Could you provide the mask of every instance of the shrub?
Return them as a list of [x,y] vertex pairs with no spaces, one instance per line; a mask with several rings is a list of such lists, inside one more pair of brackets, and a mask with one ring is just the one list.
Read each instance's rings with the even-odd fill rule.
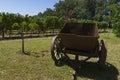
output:
[[113,31],[116,35],[116,36],[120,37],[120,22],[117,22],[114,24]]
[[77,21],[80,23],[96,23],[96,21],[84,19],[81,19]]
[[104,31],[105,33],[106,31],[106,30],[108,27],[108,23],[106,22],[98,22],[97,25],[98,23],[98,28]]

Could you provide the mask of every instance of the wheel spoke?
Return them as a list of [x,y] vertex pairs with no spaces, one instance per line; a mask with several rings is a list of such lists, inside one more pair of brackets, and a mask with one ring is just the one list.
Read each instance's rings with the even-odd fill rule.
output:
[[62,57],[62,49],[61,42],[61,38],[56,37],[54,40],[52,50],[52,58],[56,61],[60,60]]

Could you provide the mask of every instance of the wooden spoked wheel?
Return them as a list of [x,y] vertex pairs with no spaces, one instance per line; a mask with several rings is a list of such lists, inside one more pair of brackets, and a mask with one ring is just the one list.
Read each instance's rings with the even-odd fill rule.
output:
[[56,36],[56,37],[53,38],[51,49],[51,54],[52,58],[55,62],[56,65],[62,64],[61,63],[63,55],[62,50],[61,38],[60,38]]

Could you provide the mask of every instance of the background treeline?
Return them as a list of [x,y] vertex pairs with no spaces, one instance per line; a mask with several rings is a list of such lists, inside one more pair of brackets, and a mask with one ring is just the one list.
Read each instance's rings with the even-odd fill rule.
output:
[[7,13],[1,13],[0,16],[1,16],[0,19],[1,17],[0,28],[0,34],[2,38],[16,36],[20,36],[21,33],[24,29],[24,33],[25,35],[30,34],[30,35],[35,34],[39,34],[37,35],[42,34],[48,32],[52,32],[61,27],[63,23],[62,24],[62,19],[57,18],[59,17],[53,16],[48,16],[44,17],[32,16],[26,15],[24,16],[19,14]]
[[109,27],[112,28],[113,26],[113,31],[115,32],[117,36],[120,36],[120,0],[60,0],[59,2],[54,5],[54,9],[47,8],[46,11],[45,10],[42,14],[41,12],[36,15],[33,16],[25,15],[24,16],[18,13],[17,14],[9,13],[0,13],[0,34],[3,39],[6,36],[10,37],[16,35],[20,35],[23,29],[24,31],[24,32],[26,35],[31,34],[29,35],[38,34],[38,35],[43,34],[49,32],[49,34],[51,33],[58,32],[58,29],[62,29],[61,28],[65,22],[97,22],[99,28],[104,30]]

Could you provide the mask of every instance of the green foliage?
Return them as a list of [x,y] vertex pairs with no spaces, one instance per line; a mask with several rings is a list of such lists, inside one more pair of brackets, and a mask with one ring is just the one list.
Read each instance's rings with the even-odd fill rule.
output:
[[2,29],[2,16],[0,14],[0,32]]
[[24,16],[19,14],[14,15],[16,16],[16,20],[14,20],[20,24],[23,22],[24,18]]
[[24,31],[28,31],[29,29],[28,25],[26,21],[23,21],[20,26],[20,28],[24,30]]
[[12,26],[12,27],[14,30],[18,30],[20,27],[21,26],[17,23],[14,23]]
[[113,4],[107,7],[108,10],[109,8],[112,12],[111,16],[111,20],[113,25],[113,32],[117,35],[115,36],[119,36],[120,38],[120,13],[119,15],[120,11],[119,13],[120,7],[120,5],[118,4]]
[[36,24],[38,24],[38,29],[40,32],[40,30],[44,32],[45,29],[44,20],[43,18],[39,18],[38,20],[37,18]]
[[31,31],[37,30],[39,27],[39,25],[35,23],[31,23],[28,25]]
[[75,18],[71,18],[70,21],[71,22],[77,22],[79,21]]
[[81,19],[77,21],[80,23],[96,23],[96,21],[84,19]]
[[0,16],[0,24],[2,21],[2,16]]
[[42,15],[42,16],[46,16],[44,17],[49,16],[55,16],[55,11],[50,8],[47,8]]
[[97,25],[98,23],[98,28],[101,29],[103,29],[105,32],[108,27],[108,23],[106,22],[98,22]]
[[[1,31],[3,35],[2,36],[4,36],[4,34],[7,34],[7,32],[11,32],[12,34],[12,30],[16,28],[16,29],[20,29],[21,28],[17,28],[17,24],[18,25],[22,27],[21,23],[23,22],[27,22],[24,24],[27,26],[24,26],[26,31],[32,30],[30,31],[36,30],[44,32],[45,31],[48,29],[57,29],[62,27],[64,23],[68,21],[69,22],[73,22],[90,23],[96,23],[96,21],[107,21],[105,22],[113,24],[113,28],[115,25],[115,28],[114,28],[116,34],[116,31],[120,31],[119,30],[115,30],[116,29],[118,29],[116,25],[120,18],[119,14],[120,6],[119,4],[116,4],[116,1],[118,0],[108,0],[108,2],[106,5],[104,0],[59,0],[59,2],[54,5],[54,9],[48,8],[42,13],[38,13],[38,15],[30,16],[27,14],[24,16],[18,13],[17,14],[9,13],[0,13],[0,31]],[[100,30],[101,29],[107,30],[105,29],[108,27],[102,27],[108,25],[105,23],[100,23],[98,22]],[[106,13],[106,11],[111,11],[108,13]],[[28,26],[29,24],[29,28]]]
[[86,18],[93,19],[91,18],[95,15],[96,1],[94,0],[61,0],[63,1],[60,0],[59,2],[54,5],[56,13],[58,17],[62,17],[75,18],[81,18],[88,19]]
[[45,26],[48,28],[54,29],[57,28],[58,24],[58,17],[54,16],[47,16],[45,22]]
[[86,12],[87,18],[88,19],[93,19],[94,15],[95,17],[97,4],[96,0],[85,0],[85,6],[84,4],[85,8],[87,8]]
[[105,1],[103,0],[98,0],[96,7],[96,11],[97,11],[94,17],[93,18],[98,21],[103,21],[103,15],[105,8]]
[[22,28],[23,27],[27,26],[27,22],[23,21],[21,24]]
[[114,32],[116,35],[116,36],[120,37],[120,22],[116,22],[114,25]]
[[58,28],[62,28],[64,24],[65,20],[62,16],[60,19],[59,17],[58,24],[59,22],[58,27]]

